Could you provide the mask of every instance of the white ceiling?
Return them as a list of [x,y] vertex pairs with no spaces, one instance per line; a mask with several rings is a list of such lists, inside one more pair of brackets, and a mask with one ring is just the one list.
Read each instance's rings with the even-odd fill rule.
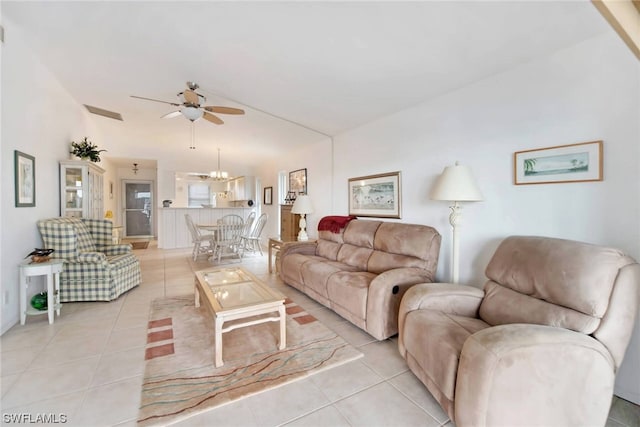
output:
[[588,1],[556,2],[290,2],[56,2],[2,2],[2,15],[20,27],[32,48],[78,102],[122,113],[124,123],[95,116],[111,155],[118,157],[158,158],[180,158],[189,156],[190,128],[186,118],[159,119],[175,107],[131,98],[135,95],[175,102],[186,81],[198,82],[208,104],[245,108],[246,116],[220,116],[226,123],[220,127],[200,119],[196,124],[196,151],[214,160],[221,146],[223,161],[255,163],[319,139],[323,136],[291,123],[295,122],[331,136],[414,105],[611,29]]

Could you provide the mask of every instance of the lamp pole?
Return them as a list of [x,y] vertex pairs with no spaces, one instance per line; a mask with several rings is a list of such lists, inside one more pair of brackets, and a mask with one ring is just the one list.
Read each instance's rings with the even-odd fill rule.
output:
[[451,212],[449,217],[449,221],[452,227],[452,262],[451,269],[452,283],[458,284],[459,280],[459,231],[458,229],[462,213],[462,206],[455,200],[454,204],[450,206]]

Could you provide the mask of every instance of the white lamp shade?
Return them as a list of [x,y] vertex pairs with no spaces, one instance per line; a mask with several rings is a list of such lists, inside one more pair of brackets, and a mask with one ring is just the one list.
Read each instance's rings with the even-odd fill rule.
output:
[[193,107],[186,107],[181,110],[182,114],[187,118],[192,121],[194,121],[202,117],[204,112],[200,109]]
[[460,165],[456,162],[456,165],[446,167],[436,182],[431,194],[431,199],[435,200],[452,201],[479,201],[483,200],[483,196],[478,187],[468,166]]
[[308,214],[313,212],[313,206],[310,197],[307,195],[299,195],[296,199],[292,207],[291,212],[297,214]]

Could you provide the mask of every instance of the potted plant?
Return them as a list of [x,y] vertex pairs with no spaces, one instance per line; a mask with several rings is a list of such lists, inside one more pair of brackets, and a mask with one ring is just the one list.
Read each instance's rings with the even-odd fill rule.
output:
[[108,150],[99,150],[97,146],[87,139],[89,137],[84,137],[83,141],[77,142],[71,142],[71,149],[70,153],[84,160],[88,159],[93,162],[101,162],[100,153]]

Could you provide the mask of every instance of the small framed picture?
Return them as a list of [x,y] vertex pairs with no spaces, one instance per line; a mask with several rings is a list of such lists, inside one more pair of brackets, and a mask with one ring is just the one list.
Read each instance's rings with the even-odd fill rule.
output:
[[368,217],[395,218],[401,218],[401,203],[400,172],[395,172],[359,177],[348,179],[349,191],[349,215]]
[[295,196],[302,194],[307,194],[307,169],[305,168],[303,169],[296,170],[289,173],[289,191],[294,192]]
[[265,187],[263,191],[263,203],[266,205],[272,205],[272,195],[273,187],[269,186],[270,187]]
[[514,152],[514,184],[519,185],[597,181],[603,181],[603,141],[581,143]]
[[36,195],[35,190],[35,158],[32,156],[15,150],[14,154],[15,172],[15,207],[35,207],[35,199]]

